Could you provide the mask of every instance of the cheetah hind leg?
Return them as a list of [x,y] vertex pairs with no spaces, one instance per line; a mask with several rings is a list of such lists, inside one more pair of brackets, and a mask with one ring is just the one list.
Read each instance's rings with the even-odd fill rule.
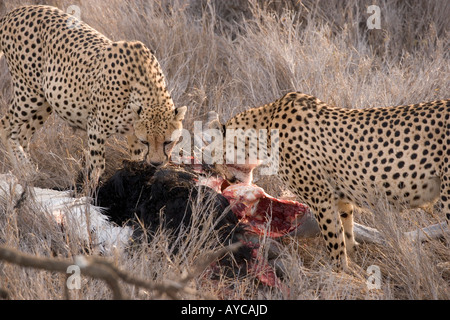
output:
[[[30,181],[35,179],[38,172],[38,169],[36,165],[32,163],[28,150],[29,142],[34,132],[40,128],[49,115],[47,110],[48,104],[43,100],[39,105],[40,109],[33,109],[37,112],[33,113],[31,112],[26,115],[21,115],[11,112],[4,117],[1,122],[2,131],[1,138],[8,152],[9,158],[17,174]],[[16,108],[12,107],[12,111]]]
[[[447,222],[447,227],[450,231],[450,168],[446,167],[445,169],[444,167],[445,174],[443,175],[441,179],[440,192],[440,200],[442,204],[442,209],[445,215]],[[444,162],[449,164],[450,160],[450,159],[446,159],[449,160]]]
[[353,215],[354,209],[352,204],[342,201],[338,201],[338,210],[340,214],[341,219],[344,230],[345,239],[345,243],[346,249],[348,254],[353,254],[356,250],[359,243],[355,241],[354,233],[353,229],[354,223]]
[[48,103],[44,101],[40,103],[36,113],[35,112],[27,123],[22,124],[21,131],[22,133],[20,143],[23,148],[25,153],[29,155],[29,144],[34,133],[42,127],[44,123],[52,113],[52,109]]
[[322,235],[326,243],[327,249],[333,264],[336,271],[348,271],[347,253],[345,247],[346,243],[344,238],[343,225],[340,218],[337,204],[331,192],[324,195],[324,199],[330,199],[333,201],[319,201],[319,203],[310,205],[313,212],[320,227]]
[[[11,122],[7,113],[0,121],[0,137],[1,141],[4,146],[7,153],[9,159],[14,168],[18,169],[25,169],[21,166],[28,166],[28,164],[31,164],[23,148],[20,144],[13,140],[11,140],[12,133],[13,131],[10,124]],[[22,130],[19,128],[19,132]],[[19,170],[19,172],[22,171],[24,170]]]
[[7,151],[8,149],[9,151],[9,143],[8,139],[9,133],[9,122],[8,115],[6,115],[1,119],[0,120],[0,140]]

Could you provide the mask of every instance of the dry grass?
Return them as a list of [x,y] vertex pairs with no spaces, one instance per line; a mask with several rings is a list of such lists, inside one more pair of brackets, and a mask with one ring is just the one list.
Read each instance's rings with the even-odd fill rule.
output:
[[[226,119],[250,106],[255,106],[272,101],[289,91],[303,91],[335,105],[355,108],[406,104],[449,97],[450,79],[449,47],[450,2],[445,0],[425,1],[376,0],[381,9],[381,30],[368,30],[366,26],[367,8],[374,1],[244,1],[196,0],[184,1],[168,0],[164,1],[124,0],[101,1],[65,0],[33,1],[8,0],[0,2],[0,15],[22,4],[41,3],[55,5],[63,9],[73,4],[80,6],[82,19],[113,39],[141,40],[155,51],[165,73],[175,104],[189,106],[185,127],[192,128],[194,120],[203,120],[207,111],[216,110]],[[450,299],[449,272],[438,267],[439,262],[450,261],[449,238],[422,244],[410,244],[400,237],[401,232],[438,222],[442,215],[427,215],[421,210],[408,211],[402,214],[393,214],[387,205],[382,205],[371,213],[357,214],[357,220],[382,231],[388,240],[388,246],[362,245],[352,261],[353,275],[332,273],[322,239],[299,240],[288,238],[277,261],[285,271],[285,282],[291,291],[283,291],[257,287],[252,278],[237,280],[223,279],[213,280],[206,274],[193,280],[190,286],[198,291],[184,294],[181,298],[278,299]],[[46,220],[44,215],[27,205],[17,212],[10,201],[2,200],[0,210],[0,242],[36,255],[70,257],[77,254],[82,246]],[[32,157],[39,165],[43,178],[36,184],[45,187],[66,187],[72,184],[83,165],[83,154],[86,145],[85,132],[74,132],[58,119],[52,116],[32,142]],[[168,253],[167,239],[162,234],[148,245],[133,249],[132,253],[117,254],[110,258],[125,270],[131,270],[141,277],[155,280],[176,279],[189,270],[200,253],[199,246],[214,239],[205,234],[191,236],[182,255],[172,256]],[[0,287],[7,288],[12,299],[57,299],[64,296],[64,278],[47,272],[21,268],[0,263]],[[127,156],[123,139],[112,138],[108,140],[107,173],[113,173]],[[98,281],[84,279],[82,290],[73,294],[72,298],[98,299],[111,297],[107,287]],[[3,58],[0,62],[0,111],[4,114],[11,96],[11,85],[6,63]],[[379,265],[382,275],[382,284],[379,290],[367,290],[365,270],[371,265]],[[131,298],[154,298],[151,293],[139,291],[130,286],[124,289]],[[283,190],[274,178],[265,178],[265,185],[270,185],[274,194]],[[0,151],[1,172],[7,172],[11,167]]]

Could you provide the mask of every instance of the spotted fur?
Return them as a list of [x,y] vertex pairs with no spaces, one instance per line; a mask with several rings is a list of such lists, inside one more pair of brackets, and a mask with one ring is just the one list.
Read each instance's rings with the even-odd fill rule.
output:
[[[447,216],[450,212],[450,174],[449,170],[450,148],[450,100],[441,100],[419,104],[377,108],[349,109],[331,106],[312,96],[294,92],[262,107],[250,109],[232,118],[223,126],[216,120],[209,124],[211,128],[223,130],[224,134],[231,129],[254,129],[279,130],[279,137],[272,137],[268,144],[270,152],[274,141],[279,143],[279,176],[296,195],[313,210],[331,257],[338,269],[346,269],[348,265],[346,248],[350,252],[355,245],[353,230],[353,205],[376,207],[376,201],[382,199],[398,207],[417,207],[439,199]],[[224,165],[217,163],[217,167],[231,181],[251,181],[251,174],[256,165],[249,164],[235,165]],[[248,149],[236,151],[249,155]],[[248,148],[248,140],[243,147]]]
[[70,125],[87,131],[89,151],[88,159],[90,173],[96,180],[103,173],[105,166],[105,140],[114,133],[126,134],[132,160],[144,160],[156,166],[166,163],[176,138],[171,135],[177,129],[181,129],[187,107],[175,108],[158,61],[149,49],[143,43],[123,41],[114,42],[84,23],[56,8],[47,6],[24,6],[10,12],[0,20],[0,49],[6,58],[12,78],[13,100],[6,115],[1,119],[0,135],[13,163],[29,163],[28,146],[33,134],[41,127],[52,112],[56,113]]

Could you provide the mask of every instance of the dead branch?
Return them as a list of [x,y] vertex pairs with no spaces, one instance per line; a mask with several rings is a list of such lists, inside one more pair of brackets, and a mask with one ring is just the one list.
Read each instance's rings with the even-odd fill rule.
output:
[[[408,232],[404,232],[404,236],[411,241],[415,241],[422,242],[442,237],[450,233],[450,229],[446,221],[441,223],[432,225],[423,228]],[[376,229],[356,223],[354,223],[354,230],[355,240],[362,243],[372,243],[381,245],[385,245],[386,241],[381,232]],[[304,220],[301,226],[289,234],[292,236],[303,238],[311,238],[320,235],[320,229],[314,218],[309,218]]]
[[[4,261],[27,268],[32,268],[44,270],[52,272],[57,272],[66,274],[69,267],[75,265],[79,267],[82,274],[91,278],[100,279],[106,282],[113,294],[113,299],[118,300],[125,299],[118,281],[120,280],[132,285],[156,292],[160,295],[164,294],[173,299],[177,299],[179,291],[188,291],[186,287],[189,281],[199,275],[214,261],[228,252],[236,250],[240,245],[232,245],[213,252],[207,253],[203,255],[197,260],[193,271],[185,275],[178,281],[165,281],[161,283],[154,283],[133,276],[117,267],[111,262],[105,259],[97,257],[79,256],[75,257],[74,261],[33,256],[5,246],[0,246],[0,261]],[[8,295],[4,289],[0,289],[1,296],[7,297]]]
[[20,251],[2,246],[0,246],[0,260],[1,260],[24,267],[44,270],[52,272],[67,273],[67,269],[74,264],[79,266],[82,273],[87,276],[104,280],[109,286],[113,293],[113,299],[124,299],[117,280],[117,277],[110,269],[106,268],[99,264],[83,263],[78,264],[68,260],[62,260],[50,258],[38,257],[20,252]]

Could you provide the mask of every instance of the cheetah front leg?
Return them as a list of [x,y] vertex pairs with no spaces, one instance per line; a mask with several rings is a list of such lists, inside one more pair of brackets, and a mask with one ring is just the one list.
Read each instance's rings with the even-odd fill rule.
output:
[[105,170],[105,145],[107,136],[102,129],[101,125],[99,125],[95,119],[93,120],[89,119],[88,122],[88,126],[87,130],[88,136],[88,148],[89,146],[88,155],[88,175],[89,181],[92,186],[97,186],[100,179]]
[[148,153],[148,146],[145,145],[141,142],[139,140],[134,134],[127,135],[127,139],[129,151],[131,157],[131,161],[137,161],[137,162],[145,160],[146,157]]

